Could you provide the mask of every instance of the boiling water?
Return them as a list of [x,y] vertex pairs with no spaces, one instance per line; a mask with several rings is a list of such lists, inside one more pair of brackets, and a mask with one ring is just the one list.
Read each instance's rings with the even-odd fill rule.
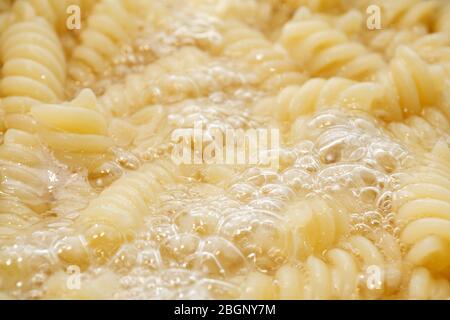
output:
[[[346,248],[352,236],[362,236],[379,247],[393,271],[393,285],[383,292],[374,294],[358,285],[358,298],[407,297],[410,267],[398,268],[407,249],[399,240],[400,230],[395,221],[394,199],[401,179],[421,163],[425,150],[414,146],[395,134],[395,129],[365,113],[335,108],[309,115],[294,123],[283,123],[254,112],[253,106],[263,98],[278,93],[276,89],[263,87],[264,80],[258,66],[219,54],[222,46],[221,18],[210,13],[208,4],[201,10],[194,10],[188,6],[174,10],[169,2],[165,5],[155,5],[158,11],[144,23],[134,41],[126,44],[110,68],[93,83],[69,82],[68,95],[74,96],[84,86],[91,86],[103,102],[108,92],[125,88],[125,76],[143,73],[148,65],[158,66],[160,73],[149,76],[151,96],[144,105],[133,104],[122,114],[112,111],[108,102],[103,105],[115,144],[111,156],[95,169],[70,167],[43,145],[38,146],[45,164],[34,173],[47,182],[39,192],[38,214],[28,214],[19,200],[8,197],[13,190],[27,187],[5,176],[2,180],[0,227],[0,297],[19,299],[65,298],[156,299],[194,299],[279,298],[280,270],[292,266],[307,274],[305,260],[312,256],[322,260],[332,248]],[[175,128],[191,128],[199,120],[205,128],[258,129],[276,128],[282,134],[278,168],[252,165],[181,165],[181,174],[170,183],[163,183],[160,189],[151,190],[153,201],[146,204],[143,223],[118,245],[113,241],[98,250],[89,245],[86,233],[79,225],[80,213],[105,190],[131,173],[141,171],[144,164],[154,161],[171,161],[172,142],[170,136]],[[315,215],[311,223],[315,231],[297,229],[296,219],[305,219],[311,211]],[[250,295],[268,279],[272,290],[269,296]],[[273,22],[281,25],[288,17],[285,7]],[[399,252],[391,253],[383,246],[389,238]],[[357,282],[364,283],[365,271],[360,264]],[[90,236],[109,239],[107,230]],[[335,216],[333,222],[323,220],[325,211]],[[255,28],[261,27],[253,21],[246,21]],[[440,137],[448,137],[446,130],[439,132]],[[2,166],[6,167],[12,163],[2,159]],[[438,111],[434,111],[436,117],[446,118]],[[439,131],[436,123],[429,125]],[[269,30],[262,30],[270,38]]]

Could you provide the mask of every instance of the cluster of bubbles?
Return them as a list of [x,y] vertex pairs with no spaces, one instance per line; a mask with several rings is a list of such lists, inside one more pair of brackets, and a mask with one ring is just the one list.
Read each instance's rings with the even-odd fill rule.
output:
[[[332,110],[314,116],[304,124],[307,136],[301,137],[301,141],[288,141],[280,151],[280,165],[278,169],[254,166],[244,167],[224,188],[207,184],[202,181],[192,181],[186,185],[179,185],[160,196],[160,203],[155,204],[154,213],[148,218],[145,231],[138,242],[142,245],[142,249],[120,251],[113,262],[121,270],[141,270],[139,252],[145,252],[144,247],[150,248],[149,257],[152,281],[161,281],[153,274],[162,270],[181,270],[194,277],[225,282],[232,285],[236,278],[252,270],[268,273],[273,273],[289,259],[291,254],[289,235],[284,218],[284,209],[292,201],[317,195],[326,199],[341,199],[349,214],[354,233],[361,234],[381,228],[393,233],[393,215],[391,211],[392,184],[391,174],[405,166],[408,160],[408,152],[397,142],[384,133],[373,119],[362,115]],[[143,288],[142,281],[150,281],[141,272],[133,271],[124,277],[137,293],[134,297],[178,297],[184,297],[193,286],[186,284],[160,295]],[[206,122],[209,118],[209,109],[189,109],[188,114],[196,114]],[[225,125],[227,117],[215,109],[214,113]],[[167,290],[167,285],[152,286],[153,289],[163,286],[160,292]],[[186,121],[182,113],[174,119]],[[179,122],[179,126],[193,124],[188,122]],[[130,252],[134,252],[129,263]]]
[[[119,299],[179,299],[236,298],[240,296],[240,285],[247,274],[254,271],[273,275],[284,264],[293,260],[290,236],[284,210],[291,202],[316,197],[336,202],[350,215],[351,233],[365,235],[380,229],[396,235],[392,210],[392,196],[395,189],[395,174],[407,167],[411,156],[404,147],[387,134],[382,125],[366,114],[345,110],[331,109],[295,122],[279,149],[279,168],[273,168],[254,165],[232,166],[228,172],[235,174],[216,184],[205,180],[201,175],[187,174],[182,183],[168,186],[149,206],[145,222],[129,241],[114,250],[101,264],[119,277],[119,289],[112,297]],[[129,148],[114,148],[112,157],[93,170],[73,173],[63,169],[48,172],[57,178],[51,186],[52,206],[46,217],[29,229],[17,233],[13,241],[0,241],[0,289],[7,288],[9,294],[16,298],[44,298],[46,291],[46,282],[55,272],[65,271],[68,265],[77,264],[83,272],[96,276],[95,258],[74,226],[79,213],[90,201],[127,171],[138,170],[142,162],[159,157],[170,157],[170,133],[177,128],[193,128],[197,123],[202,122],[203,142],[208,142],[211,130],[266,128],[274,125],[271,119],[260,119],[250,113],[251,105],[265,94],[259,87],[258,71],[240,62],[215,56],[222,44],[219,21],[209,14],[186,7],[171,8],[168,0],[150,16],[148,24],[131,43],[126,44],[112,66],[95,85],[96,93],[101,94],[103,89],[131,74],[143,72],[145,66],[179,51],[181,47],[192,46],[206,51],[207,63],[184,70],[163,73],[148,85],[155,97],[151,103],[164,109],[160,127],[148,134],[148,139],[161,138],[150,152],[151,156],[140,152],[138,146],[150,144],[144,139]],[[136,131],[148,129],[149,123],[143,123]]]
[[369,231],[375,227],[382,227],[393,233],[392,193],[396,187],[395,180],[395,173],[411,165],[412,157],[408,150],[400,143],[385,133],[379,123],[364,114],[359,113],[353,114],[336,109],[321,113],[297,125],[295,139],[302,139],[299,143],[294,143],[293,150],[297,156],[293,167],[294,172],[285,171],[286,177],[291,177],[290,183],[303,190],[303,194],[315,193],[329,199],[343,199],[351,213],[352,226],[359,232]]
[[160,196],[158,202],[151,207],[151,213],[146,219],[144,229],[136,234],[136,240],[132,243],[123,245],[109,261],[109,267],[121,276],[120,284],[122,289],[117,294],[117,298],[156,299],[167,298],[180,299],[189,297],[193,298],[200,293],[206,298],[215,295],[219,298],[219,291],[236,297],[237,288],[227,278],[245,273],[248,267],[245,257],[232,241],[217,233],[223,214],[222,209],[226,207],[230,210],[239,208],[239,203],[220,194],[224,192],[215,186],[207,186],[193,181],[190,185],[177,185],[170,188]]
[[149,32],[149,39],[153,40],[154,45],[159,55],[164,55],[172,52],[183,46],[195,46],[210,51],[214,51],[221,45],[223,40],[221,34],[217,28],[219,22],[217,18],[203,11],[195,10],[189,7],[182,7],[165,16],[158,21],[158,30]]
[[[348,111],[329,110],[305,120],[292,137],[288,137],[280,150],[279,168],[245,166],[233,168],[236,174],[224,184],[217,185],[209,184],[200,177],[169,186],[149,208],[149,213],[141,230],[136,231],[134,240],[123,245],[105,262],[105,267],[120,276],[120,287],[114,298],[153,299],[170,298],[174,299],[228,297],[232,298],[240,296],[240,280],[251,270],[272,274],[292,258],[289,233],[285,218],[285,208],[295,200],[316,196],[328,200],[337,198],[350,216],[352,232],[358,234],[373,232],[381,228],[395,235],[391,202],[395,184],[391,178],[408,164],[409,154],[401,145],[383,132],[374,120],[362,114],[354,114]],[[45,282],[51,274],[73,263],[71,256],[78,256],[77,263],[83,262],[82,270],[86,272],[93,268],[90,257],[72,226],[79,210],[63,202],[58,212],[66,212],[65,219],[55,218],[18,237],[15,243],[1,249],[0,266],[2,273],[16,275],[9,278],[12,296],[24,298],[42,298],[45,293]],[[169,114],[169,119],[174,127],[189,127],[199,119],[209,126],[221,126],[225,128],[248,128],[261,126],[260,122],[251,119],[248,115],[234,112],[239,108],[221,108],[216,105],[201,108],[188,103],[179,104],[180,112]],[[66,188],[80,191],[87,182],[87,177],[83,182],[74,175],[66,181]],[[132,166],[126,170],[133,170],[139,167],[140,160],[126,153],[118,153],[125,163]],[[69,193],[61,189],[59,194]]]

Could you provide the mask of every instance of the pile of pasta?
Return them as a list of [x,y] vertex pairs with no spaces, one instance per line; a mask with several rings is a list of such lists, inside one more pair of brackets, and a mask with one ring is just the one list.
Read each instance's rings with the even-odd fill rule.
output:
[[[445,0],[165,0],[16,0],[0,1],[0,299],[396,299],[450,299],[450,3]],[[206,138],[212,129],[275,129],[280,131],[279,164],[276,168],[261,164],[176,164],[171,157],[175,142],[170,138],[175,129],[190,129],[200,122]],[[74,272],[81,285],[73,287]]]

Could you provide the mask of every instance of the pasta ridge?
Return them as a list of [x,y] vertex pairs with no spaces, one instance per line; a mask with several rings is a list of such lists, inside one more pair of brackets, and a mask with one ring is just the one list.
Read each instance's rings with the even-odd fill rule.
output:
[[[400,239],[409,247],[406,259],[415,265],[422,266],[426,265],[433,270],[449,275],[450,262],[447,253],[450,248],[450,241],[449,237],[450,231],[450,200],[449,196],[450,181],[450,177],[446,171],[450,158],[450,149],[445,141],[438,141],[431,152],[426,156],[425,165],[430,173],[429,177],[426,181],[416,178],[412,178],[412,183],[404,185],[397,193],[397,201],[396,206],[397,210],[396,221],[402,228]],[[440,176],[444,178],[441,184],[438,180],[433,180],[433,176]]]
[[[277,271],[274,277],[250,274],[243,286],[243,293],[242,298],[253,299],[268,299],[272,298],[287,299],[342,299],[375,298],[380,296],[384,293],[395,294],[398,290],[401,284],[399,275],[401,258],[399,247],[391,235],[383,234],[382,239],[381,249],[365,236],[351,236],[340,245],[326,251],[323,256],[315,255],[310,255],[302,262],[298,264],[286,264]],[[379,268],[381,274],[380,281],[367,285],[370,268]],[[271,291],[273,296],[266,296]],[[272,283],[276,280],[277,285]]]
[[300,84],[304,82],[304,76],[293,63],[287,57],[284,51],[274,45],[261,33],[237,21],[231,23],[226,25],[222,32],[224,40],[222,47],[222,52],[227,56],[243,59],[252,65],[258,65],[258,77],[257,81],[263,86],[273,90],[280,89],[291,84]]
[[0,202],[1,214],[1,225],[2,232],[9,230],[6,234],[14,234],[15,230],[19,230],[30,226],[39,220],[39,215],[45,212],[49,207],[47,201],[50,197],[48,189],[50,182],[46,170],[48,169],[46,164],[48,160],[38,140],[33,134],[23,131],[15,129],[9,129],[5,134],[3,143],[0,147],[0,156],[2,180],[0,187],[1,197]]
[[370,52],[367,48],[360,43],[352,41],[346,36],[344,32],[334,29],[326,22],[311,15],[309,11],[302,7],[296,14],[293,19],[284,26],[280,40],[282,44],[294,61],[309,72],[312,76],[325,77],[337,76],[357,80],[371,79],[377,71],[385,66],[385,62],[378,54]]
[[92,84],[95,80],[96,76],[106,72],[112,62],[112,60],[120,51],[120,46],[132,36],[136,34],[139,28],[138,13],[139,6],[134,6],[131,2],[124,0],[102,0],[94,6],[93,11],[86,22],[87,26],[82,31],[80,36],[81,40],[81,44],[75,47],[69,63],[69,75],[74,80],[85,84],[85,86]]
[[85,89],[73,100],[67,104],[40,104],[32,107],[31,114],[39,126],[38,134],[44,143],[52,150],[58,158],[72,166],[81,164],[92,168],[93,164],[97,163],[107,157],[109,150],[113,145],[112,139],[108,136],[108,125],[104,116],[99,110],[97,104],[96,97],[90,89]]
[[111,256],[125,242],[134,239],[134,232],[142,223],[144,217],[151,213],[145,208],[152,202],[157,200],[158,193],[162,191],[165,186],[176,181],[178,172],[177,167],[168,161],[162,160],[154,163],[145,164],[137,171],[126,174],[103,191],[99,196],[90,203],[88,207],[80,212],[80,217],[77,223],[80,229],[87,242],[88,247],[92,249],[95,257],[101,260]]
[[0,83],[0,93],[2,97],[1,105],[6,114],[6,126],[27,130],[34,128],[25,115],[30,110],[31,106],[40,103],[54,103],[64,99],[65,67],[65,57],[57,35],[50,26],[43,18],[35,16],[33,9],[30,5],[19,1],[14,6],[16,21],[10,24],[8,28],[3,32],[0,41],[0,51],[4,64],[2,68],[3,77]]

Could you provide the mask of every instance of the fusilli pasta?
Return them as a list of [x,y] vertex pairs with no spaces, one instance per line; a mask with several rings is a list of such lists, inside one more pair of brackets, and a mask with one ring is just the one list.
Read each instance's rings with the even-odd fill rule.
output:
[[31,114],[37,122],[39,126],[38,133],[44,143],[54,150],[57,157],[73,166],[83,164],[89,167],[98,162],[108,153],[108,149],[112,146],[111,138],[107,136],[108,132],[106,119],[98,110],[96,98],[91,90],[85,89],[72,101],[68,105],[60,104],[43,104],[32,107]]
[[428,65],[411,49],[405,46],[400,46],[396,51],[395,57],[391,61],[388,71],[381,71],[378,75],[378,80],[384,87],[386,91],[384,105],[386,109],[381,112],[380,116],[387,120],[397,120],[409,115],[419,114],[425,106],[439,106],[442,96],[442,91],[446,86],[444,78],[444,71],[441,65]]
[[381,6],[383,18],[383,27],[402,27],[400,28],[415,27],[422,25],[430,29],[431,29],[436,12],[439,6],[439,1],[430,0],[426,1],[414,0],[403,0],[395,1],[381,0],[376,2],[373,4]]
[[96,75],[100,74],[106,71],[111,63],[114,56],[118,54],[121,45],[137,32],[138,24],[137,20],[140,7],[141,2],[121,0],[103,0],[94,6],[92,15],[88,18],[87,25],[81,32],[81,45],[74,48],[72,56],[69,63],[69,74],[73,79],[82,83],[91,84],[94,80]]
[[252,65],[257,63],[259,66],[257,73],[258,81],[265,87],[272,89],[279,89],[291,84],[298,84],[304,82],[304,77],[295,66],[295,65],[288,60],[284,52],[275,47],[259,32],[253,29],[246,27],[244,24],[236,22],[237,23],[228,24],[223,32],[224,41],[222,50],[225,55],[234,58],[243,59]]
[[330,24],[318,18],[316,18],[308,11],[304,9],[300,9],[292,20],[285,25],[281,37],[281,42],[295,62],[304,68],[314,76],[318,76],[329,77],[333,75],[358,80],[371,78],[378,70],[384,66],[384,60],[377,54],[369,52],[364,46],[357,42],[351,41],[343,32],[333,29]]
[[[65,68],[65,57],[57,35],[44,19],[35,16],[32,8],[27,4],[19,1],[14,5],[15,21],[2,33],[0,41],[1,56],[4,63],[2,69],[3,76],[0,85],[0,91],[2,98],[2,108],[7,113],[6,123],[8,127],[15,127],[25,130],[30,130],[33,126],[26,120],[24,125],[14,114],[25,114],[29,111],[31,106],[39,102],[48,103],[58,102],[64,98]],[[12,117],[9,122],[8,117],[11,113]]]
[[172,163],[163,161],[155,164],[147,164],[141,167],[138,171],[129,173],[118,180],[100,194],[98,198],[92,201],[87,208],[80,213],[80,219],[78,223],[88,243],[89,247],[93,249],[97,258],[102,259],[113,255],[123,242],[132,240],[136,229],[141,225],[144,217],[150,213],[147,208],[147,205],[156,200],[158,193],[161,192],[166,185],[175,182],[177,174],[177,169]]
[[[426,265],[434,270],[438,270],[448,274],[450,263],[448,253],[450,242],[450,217],[449,178],[445,168],[448,164],[450,160],[450,150],[446,142],[440,140],[426,159],[425,165],[428,170],[428,176],[425,180],[414,175],[410,183],[404,186],[399,190],[397,195],[398,201],[397,205],[398,211],[396,218],[398,222],[402,227],[400,239],[408,246],[409,250],[405,258],[417,265]],[[415,171],[419,171],[416,167]],[[436,179],[433,177],[441,177]]]
[[[395,292],[400,284],[399,274],[400,260],[400,250],[394,239],[388,235],[384,235],[384,248],[395,245],[388,250],[378,248],[373,242],[363,236],[352,236],[339,247],[328,250],[323,258],[313,255],[306,258],[305,262],[298,266],[286,264],[278,270],[275,276],[277,287],[269,277],[260,275],[251,275],[243,285],[243,298],[250,299],[271,299],[275,298],[286,299],[354,299],[363,297],[374,298],[386,292]],[[378,290],[370,290],[365,282],[371,281],[370,276],[371,268],[378,268],[381,275],[372,285]],[[279,296],[275,297],[278,291]],[[267,285],[267,289],[263,290]]]
[[[449,5],[447,0],[75,0],[0,0],[0,299],[436,299],[450,299],[450,54]],[[80,290],[68,289],[72,272],[79,272],[82,283]]]
[[327,80],[321,79],[313,79],[308,81],[302,86],[291,86],[287,87],[280,92],[276,98],[269,98],[260,102],[256,107],[256,113],[268,113],[284,120],[294,121],[299,116],[313,113],[324,108],[341,107],[367,111],[376,109],[378,104],[383,96],[382,86],[369,82],[362,83],[340,78],[332,78]]
[[0,192],[1,192],[0,207],[1,230],[3,235],[8,234],[13,234],[19,229],[28,227],[39,220],[39,214],[44,212],[49,208],[48,201],[50,195],[47,189],[50,183],[48,177],[47,168],[48,159],[43,151],[39,141],[33,134],[15,129],[9,129],[5,134],[3,143],[0,147],[1,177]]

